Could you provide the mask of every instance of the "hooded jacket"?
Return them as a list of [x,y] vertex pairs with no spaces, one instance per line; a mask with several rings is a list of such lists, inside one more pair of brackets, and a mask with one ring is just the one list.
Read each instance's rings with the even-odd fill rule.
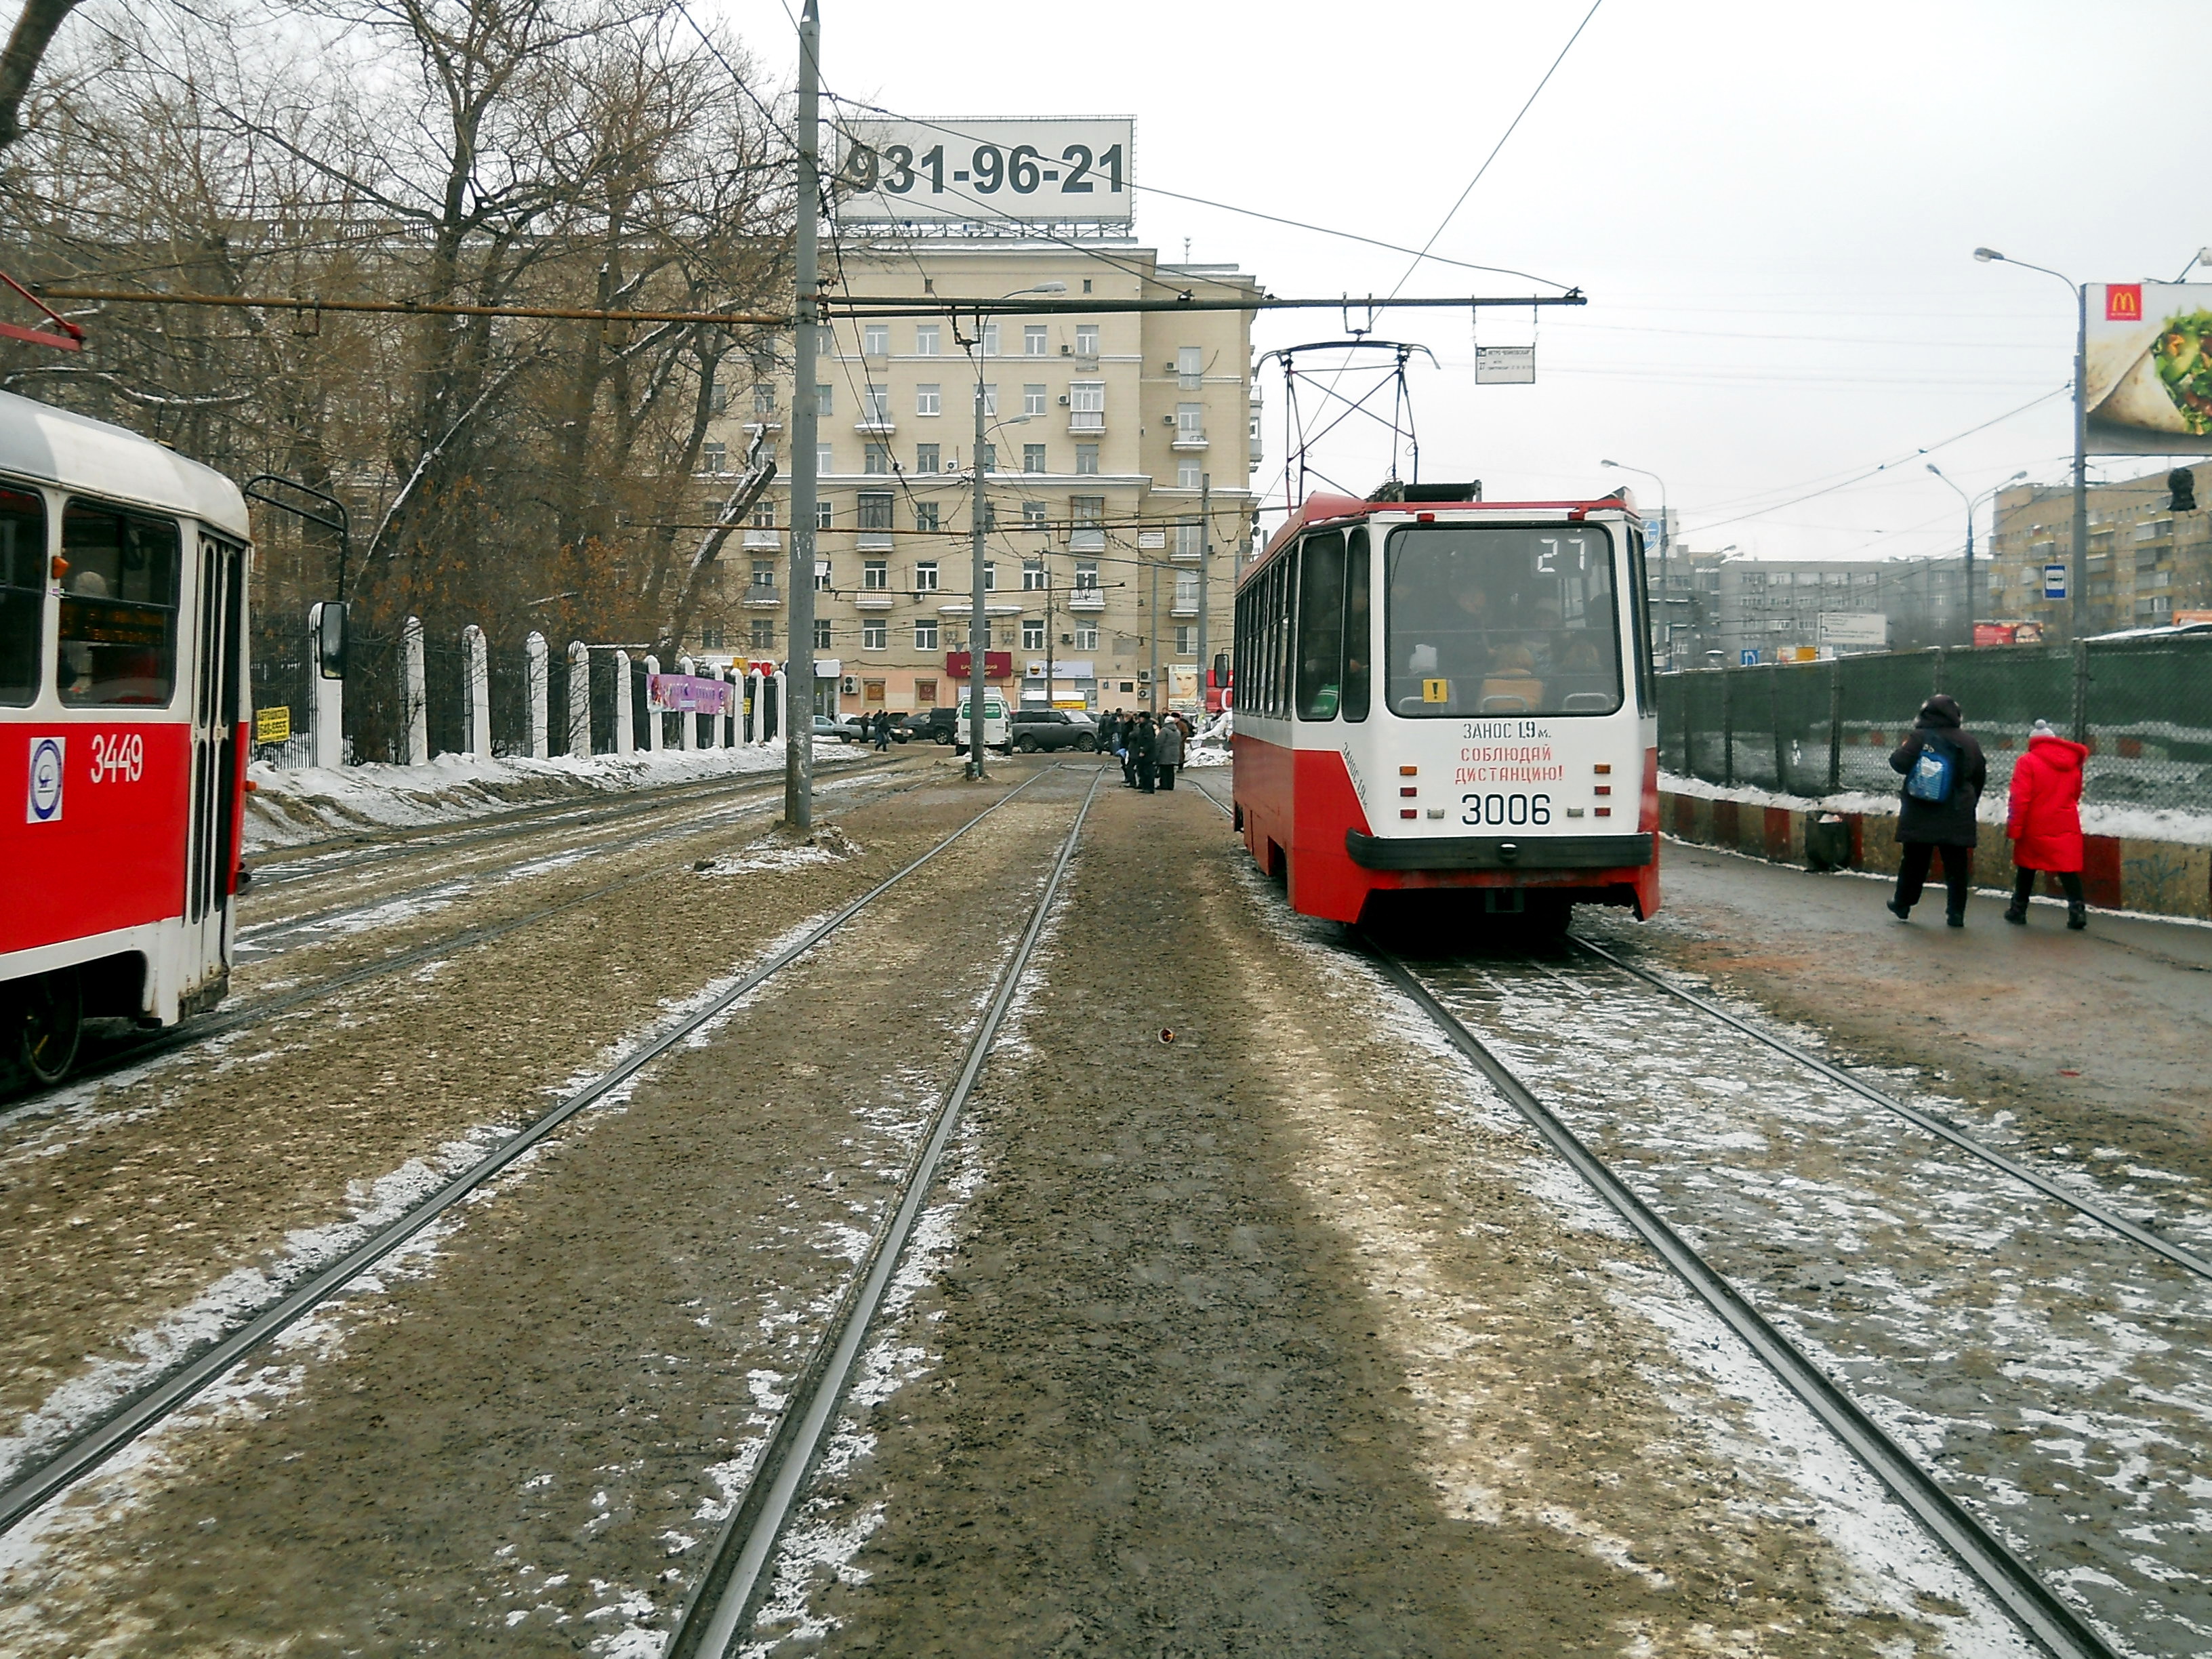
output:
[[2014,861],[2017,867],[2044,872],[2080,872],[2085,862],[2079,810],[2087,748],[2054,734],[2036,733],[2013,769],[2009,791],[2007,835],[2014,842]]
[[1939,692],[1923,705],[1914,727],[1889,759],[1893,769],[1909,777],[1924,747],[1947,748],[1954,757],[1954,781],[1948,799],[1941,803],[1922,800],[1903,792],[1896,832],[1897,842],[1971,848],[1978,843],[1976,811],[1987,780],[1986,761],[1978,740],[1964,730],[1956,700]]
[[1179,724],[1171,718],[1162,722],[1156,734],[1154,760],[1156,764],[1164,766],[1182,766],[1184,757],[1184,738]]

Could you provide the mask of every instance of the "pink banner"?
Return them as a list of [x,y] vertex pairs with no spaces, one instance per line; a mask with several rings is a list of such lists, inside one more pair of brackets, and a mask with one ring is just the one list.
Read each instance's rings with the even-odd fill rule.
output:
[[666,674],[647,676],[648,706],[658,711],[720,715],[728,710],[730,686],[723,681],[702,677]]

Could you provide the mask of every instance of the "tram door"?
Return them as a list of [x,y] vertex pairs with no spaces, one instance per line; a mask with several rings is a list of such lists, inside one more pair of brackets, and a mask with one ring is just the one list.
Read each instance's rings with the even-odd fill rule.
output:
[[240,764],[236,730],[241,716],[240,684],[244,627],[245,551],[234,544],[203,534],[199,540],[198,630],[195,638],[191,747],[191,791],[185,916],[187,945],[186,996],[228,963],[227,885],[234,855],[234,812]]

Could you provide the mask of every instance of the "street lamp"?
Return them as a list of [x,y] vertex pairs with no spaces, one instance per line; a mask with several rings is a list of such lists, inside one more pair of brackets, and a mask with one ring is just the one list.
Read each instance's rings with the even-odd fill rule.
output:
[[[1990,500],[2004,488],[2028,477],[2024,470],[1977,495],[1970,497],[1966,490],[1932,462],[1927,463],[1925,469],[1958,493],[1966,505],[1966,519],[1964,574],[1966,643],[1970,648],[1974,645],[1974,618],[1976,608],[1974,595],[1974,513],[1982,502]],[[1993,521],[1991,543],[1994,557],[1995,526]]]
[[[973,487],[971,507],[971,607],[969,640],[969,693],[970,705],[968,776],[979,781],[984,778],[986,662],[988,634],[985,586],[986,471],[983,461],[988,440],[983,359],[980,351],[984,310],[980,305],[975,311],[976,338],[970,344],[977,368],[974,395]],[[1066,293],[1066,283],[1055,279],[1014,290],[998,297],[1000,301],[1024,295]]]
[[1667,506],[1667,487],[1663,479],[1655,472],[1604,459],[1600,465],[1607,468],[1627,471],[1653,478],[1658,483],[1661,494],[1660,544],[1662,571],[1661,596],[1661,618],[1664,629],[1664,646],[1668,672],[1674,669],[1674,629],[1671,616],[1668,609],[1670,600],[1669,560],[1671,529]]
[[2083,599],[2087,578],[2087,516],[2086,490],[2086,355],[2087,288],[2056,270],[2014,259],[1988,247],[1977,247],[1972,255],[1979,263],[2005,262],[2056,277],[2074,291],[2077,305],[2077,336],[2074,383],[2074,457],[2070,582],[2068,600],[2072,623],[2069,632],[2077,635],[2082,631]]

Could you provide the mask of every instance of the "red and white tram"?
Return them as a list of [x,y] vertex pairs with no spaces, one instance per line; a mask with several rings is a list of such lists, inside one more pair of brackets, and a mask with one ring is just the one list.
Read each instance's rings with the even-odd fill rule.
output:
[[165,1024],[216,1005],[227,990],[244,796],[247,516],[241,492],[222,476],[125,429],[0,393],[0,1073],[19,1067],[40,1082],[58,1079],[73,1062],[84,1017],[111,1014]]
[[1483,503],[1477,486],[1389,484],[1370,499],[1313,495],[1241,574],[1237,588],[1234,793],[1238,827],[1264,870],[1286,877],[1291,903],[1302,913],[1355,924],[1400,894],[1469,889],[1463,903],[1560,925],[1575,901],[1626,906],[1644,918],[1658,909],[1656,714],[1639,519],[1626,500]]

